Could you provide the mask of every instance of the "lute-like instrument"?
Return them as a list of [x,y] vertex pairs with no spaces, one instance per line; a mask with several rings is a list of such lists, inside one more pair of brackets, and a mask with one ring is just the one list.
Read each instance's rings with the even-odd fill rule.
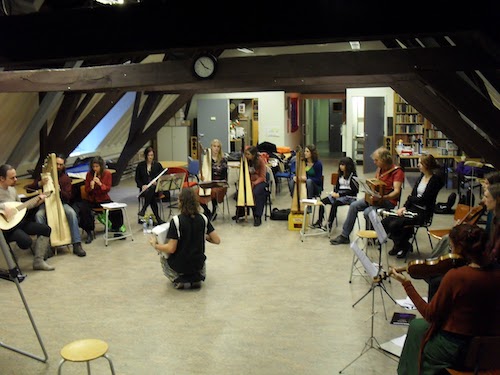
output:
[[[19,202],[15,201],[11,202],[4,202],[3,204],[7,207],[12,208],[16,208],[17,211],[15,215],[8,220],[3,209],[0,209],[0,229],[6,231],[4,230],[9,230],[19,224],[26,214],[27,210],[36,207],[40,199],[39,195],[32,198],[24,202]],[[43,193],[46,197],[50,197],[53,191],[48,191]]]

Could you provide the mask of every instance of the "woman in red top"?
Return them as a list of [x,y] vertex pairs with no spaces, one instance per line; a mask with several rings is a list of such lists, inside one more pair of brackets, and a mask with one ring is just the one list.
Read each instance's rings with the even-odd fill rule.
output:
[[490,250],[486,245],[487,235],[483,228],[467,224],[461,224],[453,228],[449,235],[452,252],[463,255],[467,265],[449,270],[444,276],[436,293],[429,303],[425,302],[408,279],[402,274],[393,269],[390,274],[400,282],[424,319],[413,319],[410,324],[398,367],[398,375],[427,375],[440,374],[443,369],[460,367],[467,351],[471,338],[475,336],[493,336],[500,335],[500,303],[500,268],[492,261]]
[[[102,203],[108,203],[112,202],[109,194],[112,184],[112,174],[105,167],[104,160],[99,156],[95,156],[90,163],[90,169],[86,176],[85,183],[85,190],[88,196],[87,204],[89,208],[89,215],[91,208],[100,208]],[[115,232],[123,232],[126,230],[123,226],[123,216],[121,210],[113,210],[109,212],[109,219],[112,223],[111,230]]]
[[[248,162],[248,166],[255,206],[252,207],[254,219],[254,226],[261,226],[261,219],[264,209],[266,197],[266,164],[260,156],[256,146],[250,146],[244,150],[244,156]],[[237,222],[239,219],[244,216],[244,207],[237,207],[237,214],[231,218]]]

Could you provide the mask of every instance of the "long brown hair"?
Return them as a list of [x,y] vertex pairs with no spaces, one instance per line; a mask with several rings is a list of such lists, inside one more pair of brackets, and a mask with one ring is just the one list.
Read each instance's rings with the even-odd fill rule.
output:
[[179,202],[179,209],[181,214],[192,217],[199,213],[200,203],[199,205],[198,194],[191,188],[183,188],[180,193],[178,198]]
[[95,173],[94,172],[92,168],[94,164],[98,164],[100,166],[100,170],[98,174],[98,177],[102,177],[104,173],[106,166],[105,168],[105,163],[102,157],[100,156],[96,156],[92,158],[89,165],[89,170],[91,173]]

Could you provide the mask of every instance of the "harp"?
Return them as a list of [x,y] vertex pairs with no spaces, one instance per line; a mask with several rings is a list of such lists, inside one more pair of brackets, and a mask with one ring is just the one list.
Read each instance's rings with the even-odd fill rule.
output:
[[[211,148],[204,149],[200,141],[198,144],[198,150],[200,169],[201,181],[211,181],[212,177],[212,165]],[[211,189],[208,187],[203,189],[200,184],[199,195],[202,196],[211,196]]]
[[52,229],[50,237],[51,246],[56,247],[71,244],[72,242],[69,226],[60,196],[60,188],[58,178],[56,159],[56,155],[52,153],[47,156],[47,157],[42,168],[41,178],[48,178],[48,183],[43,186],[43,192],[55,192],[45,199],[45,205],[47,221],[48,224]]
[[[242,152],[240,166],[238,184],[238,193],[236,206],[242,208],[255,206],[248,165],[248,161],[244,155],[245,144],[244,143],[244,138],[242,138]],[[247,211],[245,208],[245,217]]]
[[303,158],[303,151],[300,145],[296,153],[296,179],[293,192],[292,198],[291,213],[303,213],[304,209],[304,203],[301,203],[302,200],[307,198],[307,190],[305,182],[299,180],[301,176],[305,175],[305,162]]

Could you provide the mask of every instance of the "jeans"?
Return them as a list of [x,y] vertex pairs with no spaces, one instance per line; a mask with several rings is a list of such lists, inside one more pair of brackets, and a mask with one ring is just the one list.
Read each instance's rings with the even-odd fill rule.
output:
[[[72,243],[77,243],[81,242],[81,238],[79,230],[78,219],[77,215],[73,208],[64,202],[63,206],[68,223],[72,240]],[[45,204],[39,206],[38,210],[35,215],[35,222],[42,224],[47,224]]]
[[[353,228],[359,211],[363,211],[364,216],[367,223],[369,223],[369,212],[376,209],[381,207],[375,206],[370,206],[363,198],[351,203],[348,211],[347,216],[342,229],[342,236],[348,238]],[[390,202],[384,199],[382,208],[391,209],[395,206]]]

